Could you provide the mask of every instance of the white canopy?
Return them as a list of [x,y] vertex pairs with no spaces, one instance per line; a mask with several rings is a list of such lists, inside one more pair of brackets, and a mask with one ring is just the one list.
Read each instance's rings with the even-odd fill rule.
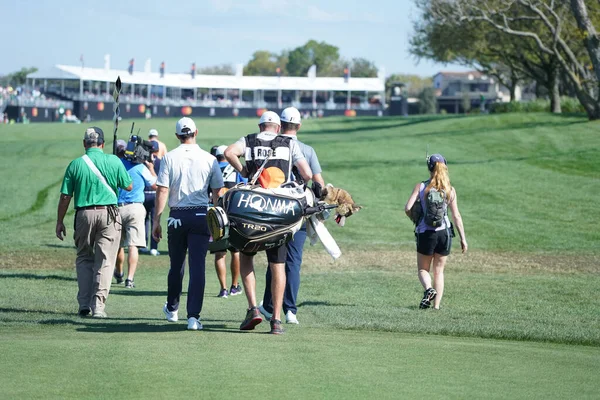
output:
[[122,82],[127,84],[161,86],[184,88],[242,89],[243,90],[268,90],[343,91],[382,92],[386,90],[384,80],[377,78],[351,78],[346,83],[342,77],[319,77],[315,78],[301,77],[273,77],[251,76],[217,75],[197,75],[192,79],[191,74],[175,73],[165,73],[162,79],[159,73],[135,71],[132,75],[126,70],[120,70],[61,65],[56,65],[53,69],[39,71],[26,76],[31,79],[74,80],[101,82],[113,82],[120,76]]

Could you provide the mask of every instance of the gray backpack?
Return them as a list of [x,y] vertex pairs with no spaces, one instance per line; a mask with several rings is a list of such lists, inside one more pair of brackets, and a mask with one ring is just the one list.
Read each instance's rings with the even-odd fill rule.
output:
[[444,218],[446,214],[446,209],[445,205],[447,196],[444,190],[439,191],[435,188],[431,188],[425,198],[425,206],[424,221],[426,225],[436,228],[441,226],[444,222]]

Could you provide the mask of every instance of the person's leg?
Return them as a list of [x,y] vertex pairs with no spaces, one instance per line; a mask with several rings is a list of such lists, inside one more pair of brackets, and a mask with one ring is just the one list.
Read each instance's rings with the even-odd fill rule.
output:
[[117,254],[116,262],[115,266],[115,270],[114,272],[116,276],[123,276],[123,274],[125,258],[124,248],[120,247]]
[[448,257],[437,254],[434,254],[433,264],[434,276],[434,289],[436,290],[437,294],[434,300],[434,309],[439,309],[444,290],[444,270],[446,262]]
[[285,266],[285,273],[286,281],[283,302],[283,308],[285,314],[290,310],[293,314],[297,314],[297,306],[296,302],[300,284],[300,275],[303,253],[303,249],[306,238],[306,230],[302,229],[295,234],[293,239],[287,245],[287,254]]
[[114,217],[108,217],[108,210],[95,210],[95,216],[96,230],[95,241],[94,284],[94,293],[92,301],[92,310],[95,316],[104,312],[105,305],[110,289],[118,251],[120,242],[121,230],[121,222],[119,214]]
[[[189,280],[187,304],[187,318],[193,317],[198,319],[202,310],[205,287],[205,261],[210,237],[206,220],[206,211],[199,212],[193,209],[189,217],[191,226],[188,236],[189,270],[190,275]],[[189,222],[187,218],[185,222]]]
[[272,297],[273,311],[272,320],[277,320],[281,321],[281,311],[283,303],[283,295],[286,283],[285,268],[285,262],[278,263],[274,263],[270,262],[269,267],[271,270],[272,276],[271,287]]
[[253,263],[254,254],[246,254],[242,253],[240,256],[240,268],[241,276],[248,304],[248,307],[245,318],[240,325],[240,330],[244,331],[249,330],[253,330],[256,326],[262,322],[262,318],[258,309],[256,306],[256,300],[255,287],[256,281]]
[[128,255],[128,270],[127,279],[131,281],[135,280],[134,279],[134,276],[136,271],[139,258],[138,247],[136,246],[129,246]]
[[138,248],[146,248],[146,240],[144,220],[146,215],[146,211],[141,202],[127,206],[129,213],[129,222],[127,225],[126,243],[129,249],[128,256],[128,270],[127,279],[132,285],[138,264],[139,257]]
[[254,269],[253,261],[254,255],[249,255],[242,253],[240,255],[240,272],[249,308],[256,307],[255,286],[256,285]]
[[[146,242],[153,241],[152,234],[153,202],[152,200],[152,204],[149,199],[149,195],[145,193],[145,197],[144,206],[146,213],[144,220],[145,234]],[[142,249],[144,252],[148,250]]]
[[185,271],[185,261],[188,245],[187,240],[189,227],[182,223],[184,211],[171,211],[169,217],[179,221],[176,228],[175,223],[168,225],[167,239],[170,262],[170,268],[168,276],[167,311],[178,311],[180,298],[182,290],[182,283]]
[[95,226],[91,224],[90,215],[91,211],[77,211],[75,218],[75,222],[74,239],[77,250],[76,263],[76,270],[78,286],[78,291],[77,298],[79,306],[79,310],[91,310],[91,304],[93,283],[94,251],[93,243],[91,238],[95,236]]
[[421,254],[422,253],[417,253],[418,275],[420,281],[424,289],[428,289],[432,287],[432,282],[430,274],[431,261],[433,260],[433,256]]
[[241,254],[237,251],[230,251],[231,260],[230,265],[230,269],[232,278],[231,282],[231,286],[236,287],[239,285],[240,273],[240,258],[239,254]]
[[434,250],[433,268],[434,282],[434,288],[436,292],[436,296],[434,299],[434,308],[439,309],[444,290],[444,269],[452,244],[452,238],[449,231],[450,230],[436,231],[436,246]]
[[227,289],[226,284],[226,251],[221,251],[214,253],[215,259],[214,264],[221,290]]
[[272,294],[271,290],[272,282],[272,273],[271,269],[268,264],[266,271],[265,288],[263,298],[263,302],[262,307],[268,312],[272,314],[273,313]]

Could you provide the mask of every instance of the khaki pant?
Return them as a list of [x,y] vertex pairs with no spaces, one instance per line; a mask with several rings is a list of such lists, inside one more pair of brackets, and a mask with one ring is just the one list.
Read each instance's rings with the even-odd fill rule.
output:
[[94,312],[103,312],[110,288],[118,250],[121,232],[120,217],[117,215],[117,222],[109,221],[107,208],[98,210],[80,210],[76,212],[74,240],[77,248],[76,268],[79,291],[77,297],[80,309],[90,309]]

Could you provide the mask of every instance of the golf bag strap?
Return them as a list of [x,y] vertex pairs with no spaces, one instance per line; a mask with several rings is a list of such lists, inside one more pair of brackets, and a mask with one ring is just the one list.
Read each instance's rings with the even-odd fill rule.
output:
[[88,166],[93,173],[97,176],[100,181],[110,192],[111,193],[116,196],[116,194],[114,190],[109,186],[105,178],[92,161],[86,153],[82,158]]

